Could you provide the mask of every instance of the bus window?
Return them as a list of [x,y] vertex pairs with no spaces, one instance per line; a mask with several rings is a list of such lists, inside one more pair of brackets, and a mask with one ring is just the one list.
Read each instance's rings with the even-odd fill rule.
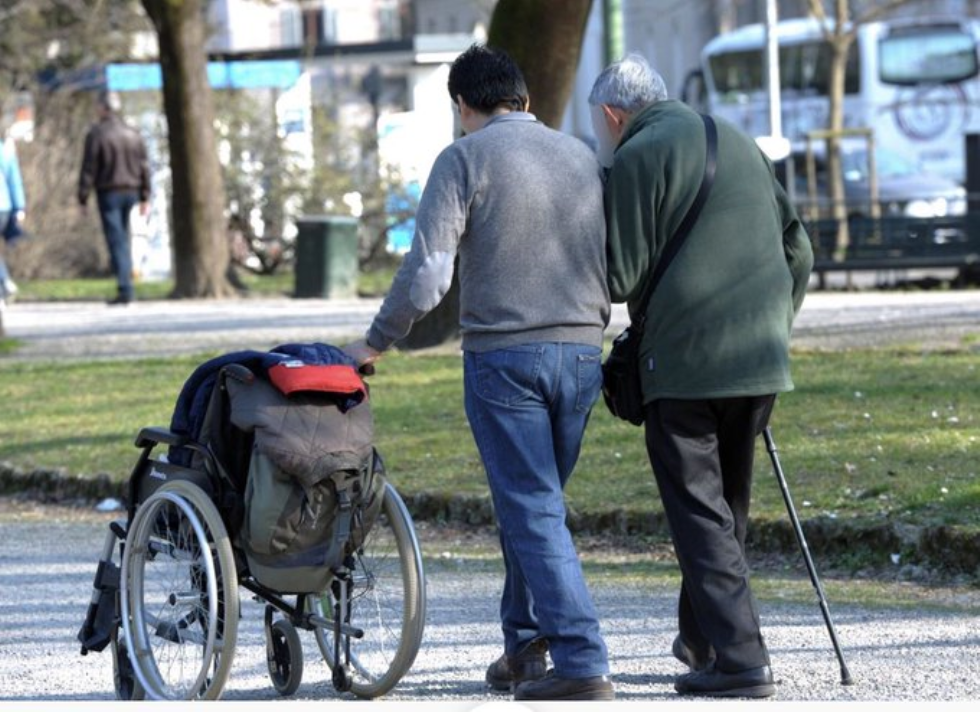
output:
[[715,87],[715,91],[722,95],[731,94],[747,94],[760,91],[763,87],[763,75],[764,67],[762,53],[758,50],[747,50],[743,51],[734,51],[716,55],[710,58],[709,64]]
[[[782,91],[811,96],[826,96],[829,90],[830,48],[825,42],[815,41],[780,46],[780,82]],[[765,63],[762,51],[758,49],[748,49],[717,53],[709,58],[709,67],[717,94],[724,95],[754,94],[763,91],[765,84]],[[860,71],[858,55],[852,44],[848,57],[845,78],[845,94],[858,94]]]
[[[827,43],[820,41],[784,46],[780,48],[780,64],[781,88],[785,91],[793,91],[810,96],[826,96],[829,92],[829,79],[831,56],[831,50]],[[848,59],[845,70],[845,94],[856,94],[859,90],[860,71],[858,54],[852,44],[849,50]]]
[[[980,19],[950,18],[905,18],[863,23],[857,27],[849,49],[842,106],[844,128],[873,128],[877,146],[908,156],[929,171],[963,183],[966,169],[964,136],[980,132],[980,63],[976,44],[980,34]],[[701,52],[709,110],[754,137],[767,135],[769,98],[766,85],[765,28],[757,23],[713,38]],[[823,25],[810,17],[782,20],[777,27],[781,81],[780,104],[782,133],[791,141],[803,141],[809,133],[826,130],[830,123],[828,99],[831,49],[825,38]]]
[[978,76],[977,54],[973,37],[957,28],[940,26],[909,31],[894,32],[881,40],[879,46],[880,78],[883,83],[898,85],[937,84],[959,82]]

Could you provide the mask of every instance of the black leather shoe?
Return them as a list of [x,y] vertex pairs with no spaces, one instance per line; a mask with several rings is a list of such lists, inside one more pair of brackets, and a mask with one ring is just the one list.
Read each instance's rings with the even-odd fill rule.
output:
[[697,695],[713,697],[734,697],[759,698],[772,696],[776,691],[770,667],[764,666],[733,673],[728,673],[717,670],[713,664],[706,669],[681,675],[675,682],[675,690],[682,695]]
[[112,306],[128,306],[133,301],[132,298],[120,295],[107,301],[107,305]]
[[689,667],[693,671],[698,671],[706,669],[715,659],[715,654],[710,645],[705,652],[698,651],[684,642],[679,635],[674,640],[672,646],[672,653],[676,659]]
[[577,679],[560,677],[554,674],[554,670],[550,670],[546,676],[538,680],[527,681],[515,686],[514,700],[546,700],[550,701],[565,700],[612,700],[616,698],[609,676],[599,676]]
[[547,671],[547,662],[546,655],[548,647],[546,639],[535,639],[526,646],[514,656],[503,655],[490,665],[486,672],[486,682],[493,690],[507,692],[511,691],[514,685],[526,680],[535,680],[544,677]]

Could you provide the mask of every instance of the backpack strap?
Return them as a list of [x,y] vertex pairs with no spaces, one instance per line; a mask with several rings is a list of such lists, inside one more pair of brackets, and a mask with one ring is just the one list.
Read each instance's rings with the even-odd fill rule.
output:
[[706,157],[702,181],[695,199],[673,237],[667,242],[662,255],[644,291],[638,312],[639,316],[636,323],[641,326],[645,320],[647,307],[652,294],[667,268],[680,249],[697,220],[701,210],[706,201],[712,187],[716,171],[717,145],[717,129],[712,117],[702,113],[701,117],[705,126],[706,140]]

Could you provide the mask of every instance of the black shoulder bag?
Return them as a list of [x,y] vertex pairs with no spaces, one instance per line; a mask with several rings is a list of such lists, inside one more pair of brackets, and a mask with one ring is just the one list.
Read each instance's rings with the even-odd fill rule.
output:
[[703,178],[698,194],[674,236],[667,244],[654,272],[646,286],[637,310],[638,317],[613,341],[610,353],[603,365],[603,399],[613,416],[640,426],[645,420],[639,362],[639,355],[649,301],[663,274],[682,245],[696,221],[713,183],[716,165],[717,143],[717,132],[713,120],[708,115],[701,115],[705,125],[707,152]]

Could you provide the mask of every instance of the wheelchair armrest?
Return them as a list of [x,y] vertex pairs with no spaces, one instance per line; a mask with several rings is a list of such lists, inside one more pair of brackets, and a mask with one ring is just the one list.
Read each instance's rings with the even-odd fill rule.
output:
[[164,427],[145,427],[140,430],[137,436],[135,443],[136,447],[143,448],[161,443],[173,446],[183,446],[190,442],[190,438],[185,435],[175,433]]

